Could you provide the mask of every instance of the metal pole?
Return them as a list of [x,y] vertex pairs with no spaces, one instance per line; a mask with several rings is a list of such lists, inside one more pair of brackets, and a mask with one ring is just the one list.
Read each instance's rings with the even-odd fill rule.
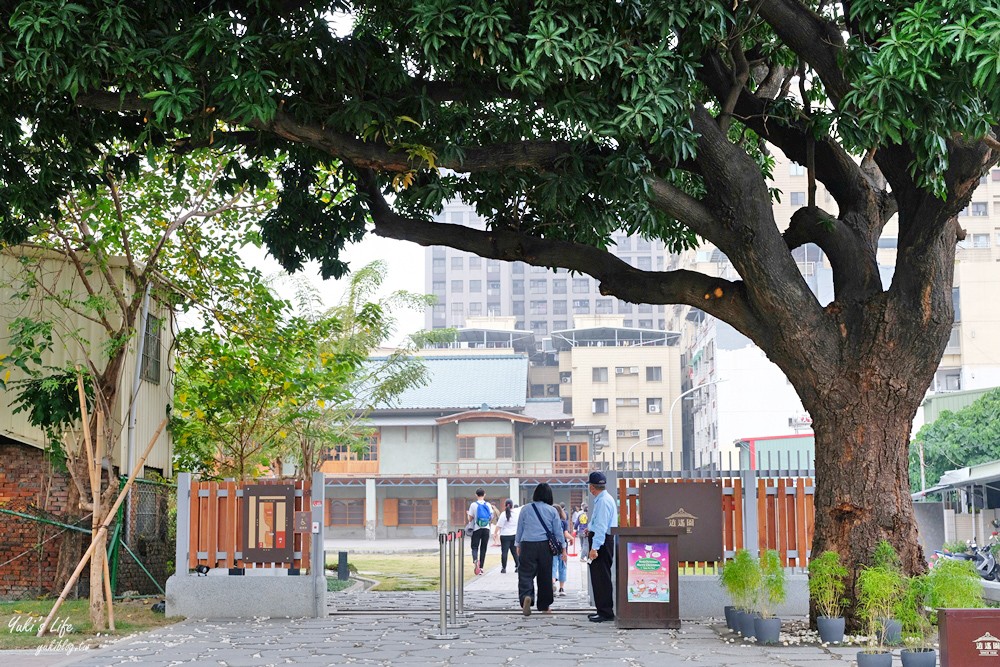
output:
[[447,599],[446,586],[447,578],[445,542],[447,536],[444,534],[439,534],[439,589],[440,593],[439,598],[440,614],[439,633],[429,634],[427,638],[438,640],[451,640],[459,638],[457,634],[449,634],[447,631]]
[[464,572],[466,559],[465,558],[465,532],[462,528],[458,530],[459,540],[458,550],[459,554],[458,563],[458,577],[459,581],[458,590],[458,617],[467,619],[475,615],[465,611],[464,604],[464,585],[465,579]]
[[460,560],[464,560],[464,554],[454,554],[458,547],[459,537],[458,539],[459,531],[452,532],[452,539],[451,543],[453,546],[451,553],[452,558],[450,571],[451,585],[451,621],[450,626],[459,628],[468,626],[467,622],[459,619],[457,600],[457,576],[456,557]]

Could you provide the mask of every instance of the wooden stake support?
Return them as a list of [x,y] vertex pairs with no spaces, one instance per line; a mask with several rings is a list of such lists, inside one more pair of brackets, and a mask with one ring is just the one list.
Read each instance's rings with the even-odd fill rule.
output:
[[[105,519],[98,528],[97,535],[106,534],[109,526],[137,476],[153,447],[167,423],[167,418],[162,420],[128,478]],[[47,631],[59,608],[78,579],[82,571],[93,554],[99,541],[95,538],[72,574],[52,609],[40,627],[36,635],[38,637],[43,637]]]

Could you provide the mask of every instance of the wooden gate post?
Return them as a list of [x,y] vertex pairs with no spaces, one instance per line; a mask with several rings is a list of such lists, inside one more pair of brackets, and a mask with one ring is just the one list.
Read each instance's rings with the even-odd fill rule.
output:
[[190,541],[190,506],[191,500],[190,496],[192,477],[191,472],[182,472],[177,475],[176,523],[175,564],[175,574],[180,575],[188,573]]
[[748,456],[748,464],[740,470],[743,492],[743,512],[744,546],[752,555],[757,556],[759,551],[759,528],[757,475]]

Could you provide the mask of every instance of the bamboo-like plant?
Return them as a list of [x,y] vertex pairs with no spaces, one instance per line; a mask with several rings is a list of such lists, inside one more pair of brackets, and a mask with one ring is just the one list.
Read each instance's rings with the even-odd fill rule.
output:
[[759,561],[748,551],[743,549],[737,551],[731,561],[726,563],[720,576],[720,581],[729,594],[735,606],[740,610],[748,613],[755,611],[757,604],[757,598],[761,573]]
[[785,571],[777,551],[769,550],[763,553],[758,564],[760,573],[758,585],[758,609],[762,618],[772,618],[775,613],[775,608],[786,599],[786,578]]
[[882,621],[895,617],[906,588],[906,580],[899,567],[898,557],[892,546],[886,541],[882,541],[876,549],[871,566],[865,567],[859,572],[857,582],[859,615],[864,620],[870,636],[870,646],[882,645],[880,627]]
[[849,571],[841,564],[839,553],[831,550],[822,553],[810,562],[808,567],[809,575],[808,583],[810,596],[814,603],[819,616],[833,618],[841,616],[844,602],[843,598],[846,587],[846,579]]

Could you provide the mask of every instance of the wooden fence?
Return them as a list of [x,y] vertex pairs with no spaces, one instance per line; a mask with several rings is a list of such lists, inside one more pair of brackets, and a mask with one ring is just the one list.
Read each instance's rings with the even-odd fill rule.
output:
[[[294,558],[293,563],[250,563],[243,561],[241,548],[244,541],[243,508],[244,502],[243,483],[232,481],[214,482],[192,481],[190,489],[190,540],[188,550],[188,568],[193,571],[199,564],[212,568],[273,568],[278,566],[296,568],[303,572],[308,570],[311,535],[289,531],[292,535]],[[295,480],[294,511],[306,511],[310,509],[310,481]],[[284,485],[292,480],[270,479],[257,479],[252,484]]]
[[[736,550],[746,548],[747,535],[756,535],[758,550],[776,550],[785,567],[804,569],[808,564],[814,529],[813,478],[755,478],[748,490],[740,477],[721,477],[713,479],[618,479],[619,511],[619,526],[639,526],[639,487],[644,483],[693,484],[717,481],[722,483],[723,541],[725,558],[731,558]],[[680,563],[685,572],[706,572],[715,568],[713,563]],[[746,523],[747,514],[756,517],[756,531],[748,531]],[[745,503],[752,503],[755,511],[746,512]]]

